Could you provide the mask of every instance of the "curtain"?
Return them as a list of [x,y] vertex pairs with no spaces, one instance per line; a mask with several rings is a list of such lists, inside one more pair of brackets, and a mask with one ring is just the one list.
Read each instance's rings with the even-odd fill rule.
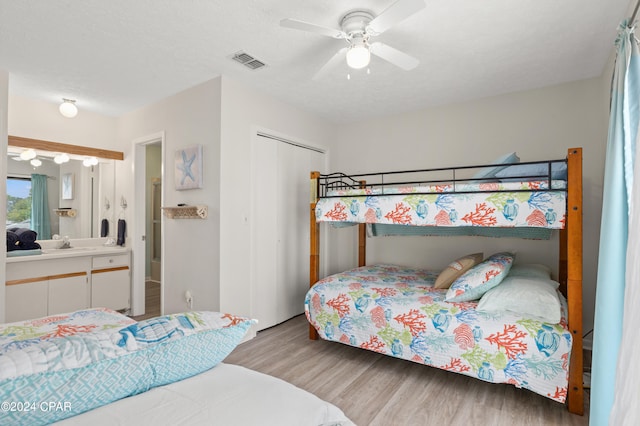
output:
[[46,175],[36,174],[31,174],[31,181],[32,185],[31,190],[32,194],[31,217],[31,229],[35,231],[38,235],[38,239],[42,240],[51,238],[51,231],[50,216],[48,202],[47,177]]
[[[629,213],[632,208],[631,197],[633,189],[634,162],[638,129],[640,93],[640,77],[638,44],[634,34],[635,27],[629,28],[625,23],[621,24],[616,42],[617,53],[612,86],[610,119],[605,163],[603,197],[596,296],[591,386],[590,425],[608,425],[617,384],[616,371],[626,374],[618,365],[618,357],[622,336],[625,295],[626,282],[627,252],[629,233]],[[614,422],[613,424],[634,424],[625,422]],[[630,240],[634,245],[638,244],[635,238]],[[637,399],[632,402],[637,404]]]
[[[619,355],[613,406],[610,417],[610,424],[640,424],[640,408],[638,402],[640,398],[640,390],[638,384],[640,380],[640,364],[638,360],[640,356],[640,340],[637,326],[640,322],[640,279],[640,185],[636,184],[632,189],[629,210],[629,229],[626,262],[626,284],[624,296],[624,309],[622,335]],[[640,176],[640,162],[635,162],[634,175]],[[639,67],[635,62],[637,56],[632,56],[631,67]],[[640,145],[636,144],[635,152],[637,157]]]

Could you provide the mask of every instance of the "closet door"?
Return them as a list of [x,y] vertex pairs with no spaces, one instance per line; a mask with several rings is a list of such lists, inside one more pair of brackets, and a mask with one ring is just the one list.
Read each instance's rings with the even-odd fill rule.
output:
[[309,286],[309,171],[323,169],[324,154],[287,143],[259,137],[254,148],[254,159],[262,164],[256,168],[254,183],[254,241],[252,253],[254,257],[252,291],[253,299],[252,303],[254,316],[261,322],[257,326],[261,329],[275,325],[304,312],[304,298]]
[[251,287],[251,316],[259,321],[258,330],[264,329],[279,323],[277,313],[276,275],[277,267],[277,230],[276,226],[278,209],[277,191],[278,185],[278,174],[277,170],[278,158],[277,141],[259,137],[253,147],[252,169],[253,173],[253,186],[251,266],[252,270]]

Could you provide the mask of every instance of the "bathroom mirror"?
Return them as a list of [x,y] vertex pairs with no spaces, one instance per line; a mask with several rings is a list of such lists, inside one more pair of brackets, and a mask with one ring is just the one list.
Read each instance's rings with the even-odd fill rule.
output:
[[[120,152],[12,136],[8,136],[7,175],[8,213],[12,204],[29,195],[27,189],[11,189],[21,187],[32,189],[32,174],[45,175],[46,179],[47,202],[50,219],[50,235],[37,236],[39,240],[47,239],[56,234],[73,238],[94,238],[102,236],[106,230],[106,236],[114,236],[116,232],[115,226],[118,216],[120,207],[115,198],[115,161],[124,159],[124,154]],[[24,227],[35,228],[31,224],[31,218],[24,214],[14,214],[7,218],[7,228],[16,227]],[[35,151],[35,164],[27,154],[20,158],[20,154],[29,149]],[[60,164],[55,161],[55,157],[65,153],[70,159]],[[94,164],[83,165],[89,158],[95,158]]]

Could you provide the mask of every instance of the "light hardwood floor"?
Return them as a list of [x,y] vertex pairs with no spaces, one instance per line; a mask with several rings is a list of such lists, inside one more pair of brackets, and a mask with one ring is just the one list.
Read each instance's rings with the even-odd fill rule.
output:
[[[240,345],[225,359],[225,363],[241,365],[282,379],[310,392],[342,409],[349,418],[359,426],[444,425],[588,425],[588,416],[571,415],[563,405],[528,391],[508,385],[492,384],[468,377],[333,342],[308,340],[308,324],[305,317],[301,315],[272,328],[259,332],[257,337]],[[588,412],[588,396],[585,396],[585,412]]]

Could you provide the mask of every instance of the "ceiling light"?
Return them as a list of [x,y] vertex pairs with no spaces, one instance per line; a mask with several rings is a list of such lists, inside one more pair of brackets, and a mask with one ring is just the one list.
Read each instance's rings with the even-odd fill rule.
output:
[[94,166],[98,164],[98,159],[95,157],[88,157],[83,160],[83,166],[88,167]]
[[30,161],[31,166],[38,167],[42,165],[42,161],[36,158],[35,158]]
[[36,153],[35,150],[31,149],[27,149],[20,154],[20,158],[23,160],[27,161],[35,158],[36,157]]
[[370,60],[370,53],[368,45],[366,44],[366,40],[360,39],[352,43],[346,55],[346,60],[349,67],[355,69],[360,69],[365,67],[369,64]]
[[67,99],[63,98],[63,103],[59,106],[59,110],[62,115],[67,118],[73,118],[77,115],[78,111],[78,110],[75,104],[76,101],[74,100]]
[[63,154],[59,154],[54,157],[54,162],[57,164],[62,164],[67,162],[71,159],[70,158],[66,153],[61,153]]

